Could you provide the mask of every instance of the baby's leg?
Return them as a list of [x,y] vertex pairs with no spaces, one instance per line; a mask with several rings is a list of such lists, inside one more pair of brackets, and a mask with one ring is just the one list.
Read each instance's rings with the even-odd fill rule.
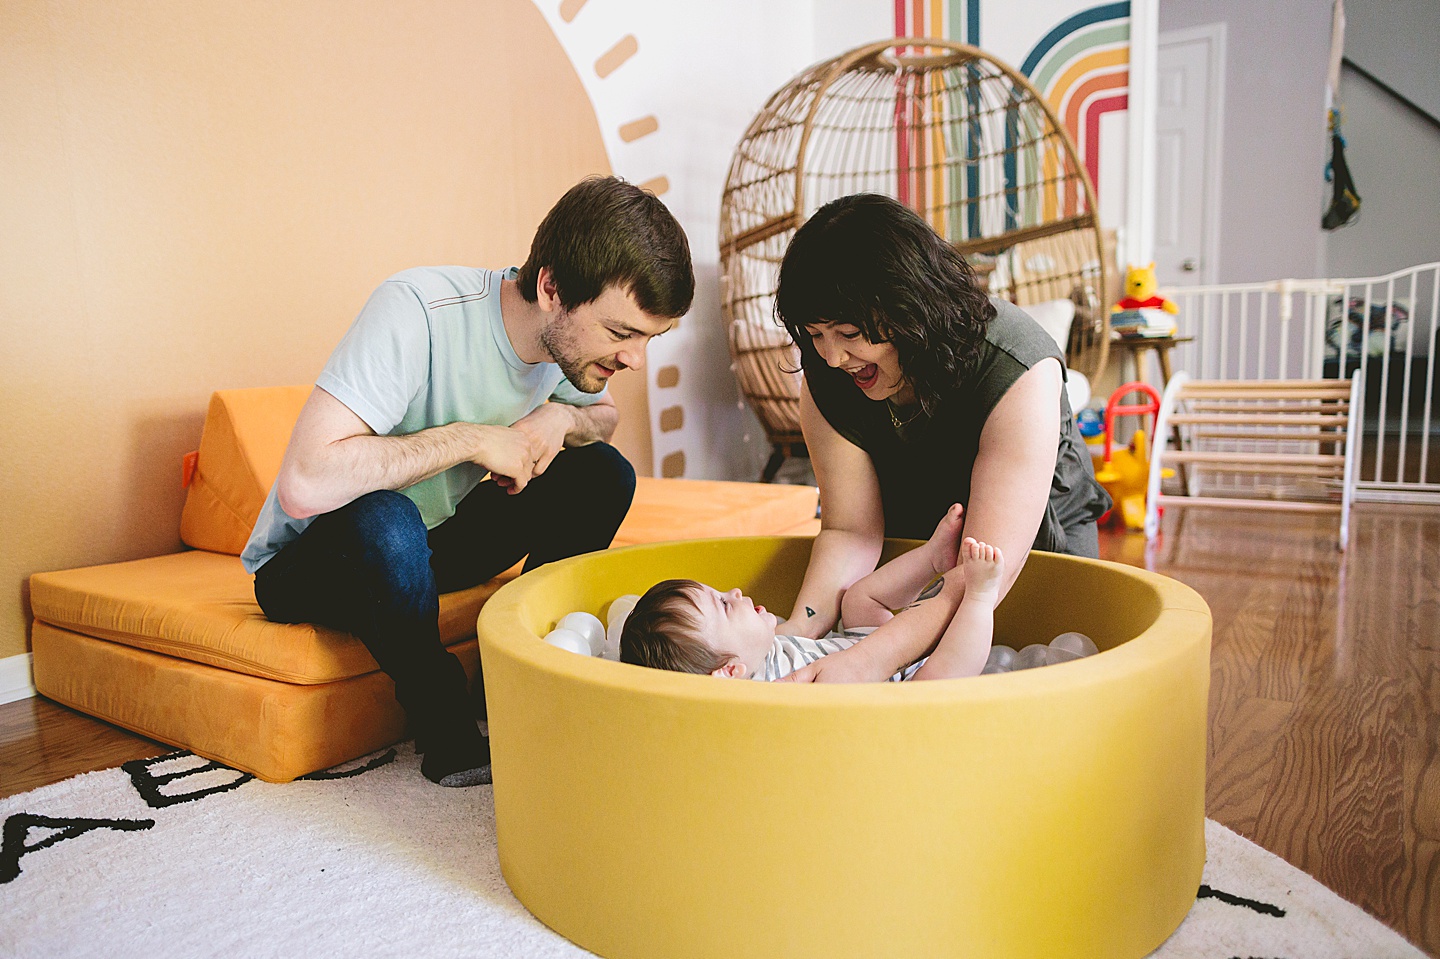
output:
[[976,675],[983,669],[993,641],[994,613],[1004,569],[1003,556],[999,548],[966,537],[962,545],[961,554],[966,586],[964,597],[934,652],[922,668],[916,672],[914,679],[932,679]]
[[881,625],[892,617],[892,611],[912,603],[922,589],[938,575],[953,569],[957,564],[963,509],[956,503],[946,513],[926,543],[892,560],[856,582],[842,597],[841,618],[846,627]]

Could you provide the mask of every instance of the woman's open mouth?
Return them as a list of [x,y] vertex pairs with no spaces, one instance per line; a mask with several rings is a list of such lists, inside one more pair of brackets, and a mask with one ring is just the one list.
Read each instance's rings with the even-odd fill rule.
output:
[[878,380],[878,367],[874,364],[868,364],[863,367],[850,373],[857,386],[863,391],[873,387]]

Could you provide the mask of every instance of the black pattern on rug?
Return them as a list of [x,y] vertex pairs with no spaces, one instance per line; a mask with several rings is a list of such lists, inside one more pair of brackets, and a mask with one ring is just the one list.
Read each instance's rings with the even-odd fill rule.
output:
[[[126,954],[202,954],[221,937],[234,934],[231,911],[293,909],[306,916],[331,916],[334,923],[284,922],[245,928],[246,955],[324,954],[352,929],[357,956],[400,954],[400,934],[409,953],[457,959],[480,953],[508,959],[576,959],[590,955],[542,926],[512,898],[498,861],[490,790],[446,790],[425,781],[414,749],[404,744],[281,784],[252,783],[254,776],[182,750],[80,777],[3,801],[0,869],[0,955],[109,956],[118,942]],[[1219,824],[1206,821],[1207,865],[1190,914],[1149,959],[1420,959],[1423,954],[1306,875]],[[208,891],[225,902],[214,925],[196,925],[192,893]],[[189,850],[170,872],[182,874],[183,896],[165,890],[162,848]],[[76,902],[121,903],[114,916],[99,910],[65,911]],[[225,865],[213,874],[205,870],[214,850]],[[296,906],[313,894],[324,908]],[[234,827],[243,819],[252,821],[247,835]],[[435,908],[434,916],[416,921],[426,906]],[[463,946],[453,930],[466,929]]]
[[[207,761],[197,766],[186,766],[171,772],[155,773],[156,768],[174,764],[194,755],[187,751],[178,751],[157,757],[126,762],[120,767],[129,775],[138,794],[152,808],[159,809],[196,800],[237,788],[255,778],[253,774],[243,773],[214,761]],[[202,785],[183,781],[203,776],[208,773],[221,773],[222,782],[212,785]],[[168,793],[161,791],[175,783],[182,783],[189,791]],[[225,777],[225,773],[234,774],[233,778]]]
[[[1238,906],[1250,909],[1260,914],[1283,918],[1286,914],[1285,910],[1277,906],[1251,899],[1238,896],[1220,890],[1212,889],[1209,885],[1202,884],[1199,888],[1197,899],[1213,898],[1229,905]],[[1256,957],[1245,957],[1245,959],[1256,959]],[[1232,959],[1240,959],[1239,956]]]
[[[122,831],[147,830],[155,825],[155,820],[106,819],[51,817],[21,812],[12,815],[6,819],[0,833],[0,884],[9,883],[21,874],[20,859],[27,854],[79,836],[96,829],[112,829]],[[26,845],[25,840],[33,827],[57,831],[31,845]]]
[[[188,759],[200,759],[190,752],[182,750],[160,756],[123,763],[121,768],[127,775],[136,794],[151,808],[164,809],[234,790],[255,779],[253,774],[245,773],[211,760],[175,767]],[[111,819],[76,817],[52,817],[18,811],[6,818],[0,830],[0,884],[10,883],[21,875],[20,860],[26,855],[97,829],[127,831],[148,830],[157,824],[154,819]],[[322,781],[353,778],[394,762],[398,755],[395,748],[352,765],[345,764],[298,778],[303,780]],[[36,827],[55,831],[37,842],[26,845],[26,838]],[[172,791],[177,784],[183,791]]]
[[325,781],[352,778],[394,762],[398,754],[396,749],[392,748],[384,753],[352,768],[344,764],[328,770],[324,770],[305,775],[297,778],[304,781]]

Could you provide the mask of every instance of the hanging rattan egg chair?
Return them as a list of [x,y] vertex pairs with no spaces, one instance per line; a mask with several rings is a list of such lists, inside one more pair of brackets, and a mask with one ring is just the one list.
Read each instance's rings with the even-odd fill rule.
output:
[[1093,377],[1105,364],[1109,340],[1106,270],[1093,187],[1068,132],[1031,84],[1013,69],[976,48],[943,40],[898,38],[861,47],[809,68],[772,96],[752,122],[732,157],[722,201],[720,238],[723,309],[735,371],[741,390],[765,428],[774,452],[762,478],[771,479],[784,457],[800,447],[798,352],[772,314],[778,269],[791,236],[815,210],[833,198],[864,191],[894,196],[921,214],[988,278],[990,292],[1022,305],[1063,298],[1077,304],[1066,353],[1069,366]]

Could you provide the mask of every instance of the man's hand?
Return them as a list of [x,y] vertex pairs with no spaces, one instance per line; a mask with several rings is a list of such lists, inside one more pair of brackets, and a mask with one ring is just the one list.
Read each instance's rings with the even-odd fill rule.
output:
[[828,655],[779,679],[778,682],[819,683],[847,683],[876,682],[888,680],[893,671],[889,670],[866,651],[863,640],[848,648]]
[[537,454],[532,476],[538,476],[546,470],[555,457],[564,447],[567,438],[577,425],[575,408],[560,403],[548,402],[538,407],[514,424],[514,429],[523,431],[532,437],[532,448]]
[[496,483],[512,494],[519,493],[540,470],[535,467],[541,454],[540,445],[531,432],[514,427],[473,425],[478,434],[472,461],[490,472]]

